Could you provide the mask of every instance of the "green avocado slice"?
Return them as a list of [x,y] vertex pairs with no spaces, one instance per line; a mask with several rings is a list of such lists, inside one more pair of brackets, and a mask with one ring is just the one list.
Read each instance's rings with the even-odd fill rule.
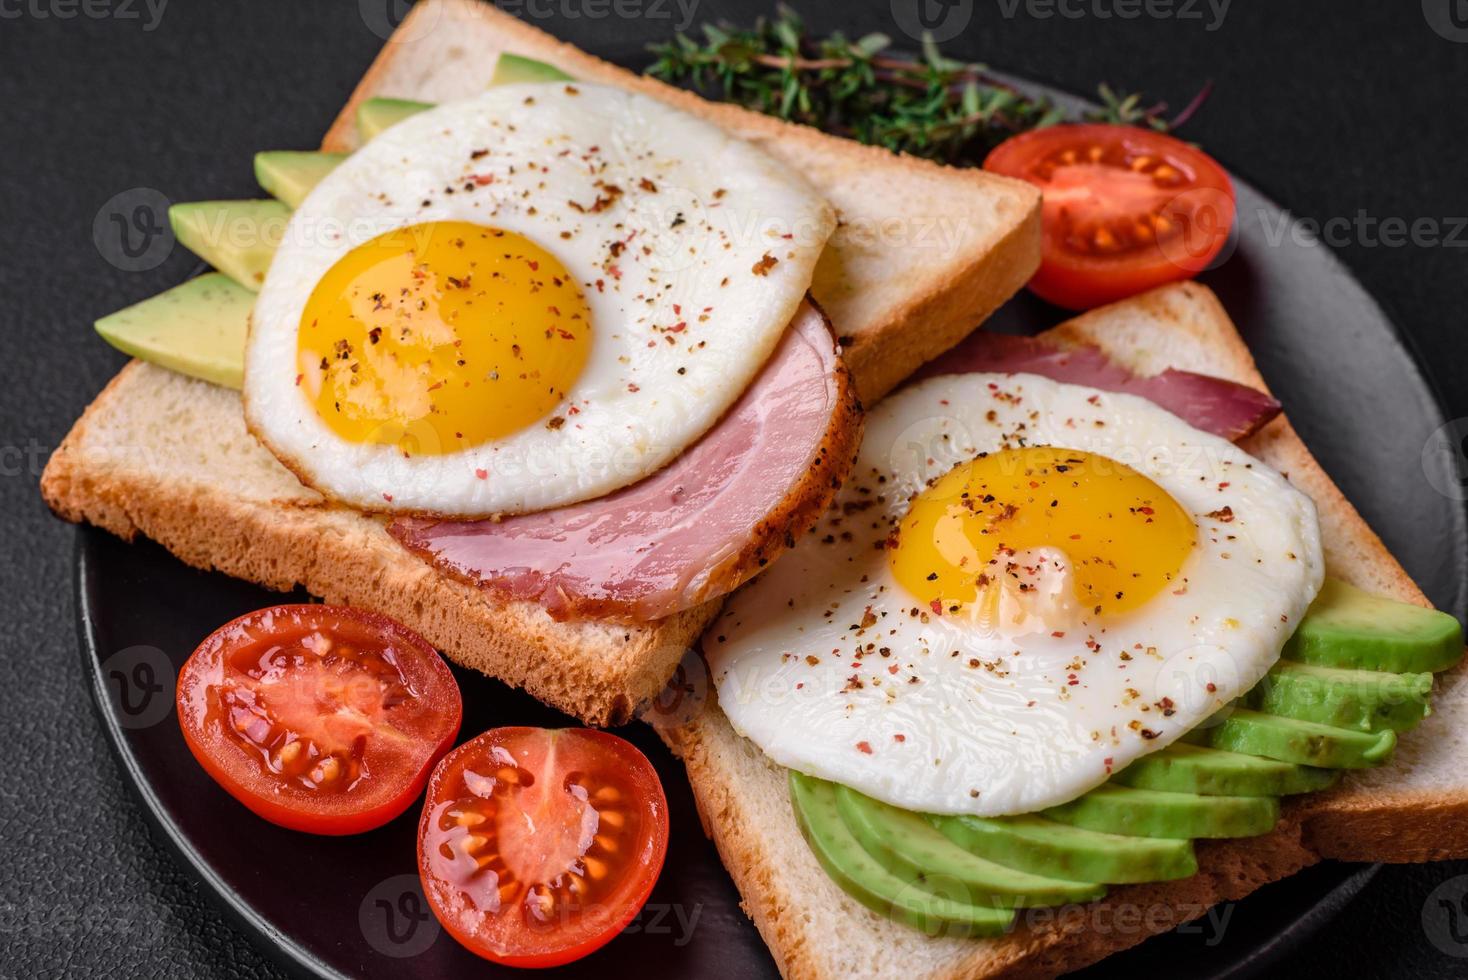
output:
[[282,239],[292,210],[278,200],[229,200],[174,204],[169,210],[169,220],[177,239],[198,256],[245,288],[257,293],[262,284],[277,246]]
[[1249,707],[1267,713],[1356,731],[1373,732],[1389,729],[1399,733],[1412,729],[1429,714],[1433,675],[1427,672],[1399,674],[1369,670],[1353,670],[1282,661],[1250,693],[1246,701]]
[[988,818],[969,816],[926,815],[926,819],[946,837],[964,849],[987,860],[1033,874],[1075,881],[1120,884],[1180,879],[1192,876],[1199,869],[1191,840],[1123,836],[1090,830],[1031,815]]
[[242,387],[244,345],[255,295],[218,272],[201,275],[163,293],[99,319],[94,325],[99,334],[116,348],[132,356],[184,374],[235,389]]
[[846,827],[838,811],[834,784],[790,771],[789,789],[799,827],[821,866],[846,893],[870,909],[931,935],[1000,935],[1012,925],[1014,914],[1011,910],[977,906],[949,896],[919,881],[905,881],[888,871],[863,849]]
[[532,82],[573,81],[572,77],[559,69],[544,62],[503,51],[498,57],[491,81],[491,86]]
[[1113,777],[1111,783],[1134,788],[1214,796],[1281,796],[1316,791],[1332,785],[1339,777],[1338,772],[1292,764],[1275,760],[1177,742],[1167,748],[1137,760]]
[[369,141],[388,128],[403,120],[433,107],[433,104],[410,100],[391,98],[369,98],[359,104],[356,115],[356,122],[359,135],[363,142]]
[[347,158],[349,154],[309,151],[261,151],[254,156],[254,171],[258,184],[274,198],[293,209],[298,208],[311,189]]
[[1048,818],[1088,829],[1128,836],[1189,839],[1196,838],[1230,838],[1257,836],[1273,830],[1279,815],[1279,801],[1272,797],[1204,796],[1194,794],[1130,788],[1105,784],[1068,803],[1042,811]]
[[1400,673],[1437,672],[1459,663],[1464,651],[1463,629],[1456,619],[1445,613],[1368,593],[1338,580],[1328,579],[1284,648],[1283,658],[1319,666]]
[[1334,769],[1360,769],[1378,765],[1390,758],[1396,743],[1396,735],[1390,728],[1377,732],[1354,731],[1238,708],[1210,733],[1212,747],[1299,764]]
[[970,904],[1010,907],[1044,906],[1095,900],[1106,893],[1105,885],[1055,879],[1019,871],[974,855],[944,836],[920,814],[890,806],[844,786],[836,786],[837,809],[848,830],[865,851],[894,875],[909,881],[949,881],[961,895],[966,893]]

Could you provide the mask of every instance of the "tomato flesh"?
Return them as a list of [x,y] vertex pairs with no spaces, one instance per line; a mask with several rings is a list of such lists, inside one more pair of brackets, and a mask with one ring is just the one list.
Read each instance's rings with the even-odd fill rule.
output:
[[380,826],[403,812],[420,794],[434,763],[449,749],[458,733],[463,708],[456,681],[435,650],[411,630],[385,617],[346,607],[287,605],[260,610],[226,624],[204,640],[180,671],[177,690],[180,723],[187,745],[205,770],[233,796],[264,819],[292,829],[331,835],[356,833]]
[[1210,265],[1227,243],[1234,218],[1234,194],[1231,181],[1221,166],[1195,147],[1167,135],[1135,127],[1106,124],[1074,124],[1049,127],[1017,135],[997,147],[984,162],[985,169],[1031,182],[1042,190],[1042,264],[1029,286],[1041,298],[1070,309],[1087,309],[1198,274]]
[[471,951],[494,962],[523,967],[555,966],[586,956],[617,935],[644,905],[663,864],[668,836],[667,803],[652,764],[633,745],[616,736],[591,729],[493,728],[444,757],[431,778],[419,831],[419,870],[430,906],[447,931]]

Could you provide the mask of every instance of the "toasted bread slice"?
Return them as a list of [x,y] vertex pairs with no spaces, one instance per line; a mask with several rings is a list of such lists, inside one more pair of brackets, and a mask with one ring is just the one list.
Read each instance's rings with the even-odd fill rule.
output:
[[[91,522],[128,539],[143,533],[188,562],[285,590],[298,584],[328,600],[379,609],[416,629],[454,660],[506,681],[591,724],[618,723],[662,686],[689,645],[720,607],[716,601],[640,626],[555,621],[535,604],[500,601],[438,573],[395,543],[377,520],[331,506],[299,483],[245,432],[238,395],[146,364],[132,363],[97,398],[52,458],[42,479],[42,494],[65,519]],[[337,151],[355,146],[354,107],[364,98],[381,95],[437,101],[473,94],[488,84],[501,50],[557,64],[578,78],[640,90],[730,129],[801,171],[837,208],[842,225],[822,259],[813,291],[841,335],[856,389],[865,399],[877,398],[918,365],[956,343],[1024,283],[1039,262],[1039,194],[1028,185],[973,170],[948,168],[836,138],[697,97],[602,62],[475,0],[429,0],[414,6],[360,85],[324,144]]]
[[[1205,913],[1212,904],[1235,899],[1324,858],[1370,861],[1416,861],[1468,856],[1468,792],[1460,769],[1463,756],[1463,666],[1442,677],[1431,717],[1402,737],[1394,761],[1379,770],[1351,773],[1333,790],[1288,800],[1276,831],[1259,838],[1197,843],[1201,873],[1183,881],[1115,888],[1107,898],[1073,915],[1020,914],[1021,927],[996,940],[931,938],[867,910],[841,891],[818,865],[795,824],[783,769],[772,764],[754,744],[736,734],[712,697],[692,721],[662,735],[684,757],[703,820],[744,898],[744,903],[786,977],[830,980],[852,974],[909,978],[1048,976],[1078,968]],[[1096,344],[1118,362],[1146,375],[1173,367],[1216,375],[1264,389],[1252,358],[1213,293],[1200,285],[1185,282],[1080,316],[1048,332],[1056,340]],[[1318,504],[1328,573],[1374,591],[1426,606],[1425,597],[1312,457],[1282,416],[1243,443],[1245,448],[1284,473]]]

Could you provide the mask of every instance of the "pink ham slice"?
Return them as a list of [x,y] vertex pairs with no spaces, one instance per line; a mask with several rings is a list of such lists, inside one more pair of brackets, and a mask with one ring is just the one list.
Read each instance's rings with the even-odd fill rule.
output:
[[1186,371],[1168,369],[1154,376],[1140,376],[1111,361],[1100,349],[1092,346],[1060,346],[1042,338],[1013,336],[979,331],[924,367],[914,376],[914,380],[938,375],[976,372],[1031,373],[1061,382],[1088,386],[1100,390],[1140,396],[1175,414],[1195,428],[1236,441],[1254,433],[1280,413],[1281,405],[1269,395],[1235,382]]
[[848,469],[860,439],[859,406],[824,315],[808,302],[798,312],[761,373],[719,423],[669,467],[636,484],[602,498],[550,511],[475,522],[399,519],[388,527],[393,537],[442,571],[505,596],[539,603],[555,618],[585,617],[636,622],[660,619],[731,591],[792,543],[826,507]]

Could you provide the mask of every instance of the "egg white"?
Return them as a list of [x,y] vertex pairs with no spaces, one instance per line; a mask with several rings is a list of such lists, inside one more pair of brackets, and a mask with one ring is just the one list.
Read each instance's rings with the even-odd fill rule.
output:
[[[825,519],[763,577],[737,595],[707,635],[704,647],[720,704],[735,728],[779,764],[844,784],[900,807],[927,812],[996,815],[1026,813],[1068,801],[1209,719],[1264,676],[1322,583],[1323,561],[1314,502],[1232,443],[1198,430],[1146,400],[1026,375],[975,374],[932,378],[893,395],[871,412],[857,465]],[[981,453],[1026,445],[1063,447],[1108,457],[1147,475],[1191,514],[1198,528],[1197,544],[1180,571],[1181,586],[1165,590],[1131,613],[1081,624],[1058,638],[1045,629],[1007,636],[958,617],[931,615],[894,580],[882,543],[915,494],[957,464]]]
[[[834,227],[833,211],[801,178],[744,141],[651,99],[600,85],[549,83],[507,86],[423,112],[382,133],[321,181],[293,215],[253,310],[243,389],[250,428],[302,479],[333,498],[366,509],[477,516],[552,508],[603,495],[656,471],[707,431],[750,383],[776,345],[811,282],[816,260]],[[586,367],[557,410],[577,409],[560,427],[539,424],[464,451],[407,457],[394,446],[351,443],[330,431],[297,383],[296,344],[301,314],[318,280],[353,247],[395,228],[442,220],[468,221],[521,233],[555,255],[580,284],[592,313],[592,348]],[[622,192],[603,207],[595,204],[610,183]],[[492,175],[493,183],[465,190],[474,175]],[[671,345],[664,330],[680,322],[688,324]],[[628,243],[612,260],[611,242]]]

